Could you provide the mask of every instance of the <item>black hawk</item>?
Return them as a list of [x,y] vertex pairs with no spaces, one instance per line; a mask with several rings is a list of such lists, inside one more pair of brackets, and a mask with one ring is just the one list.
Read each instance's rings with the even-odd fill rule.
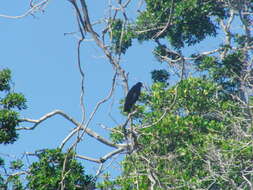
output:
[[140,95],[142,84],[143,83],[139,82],[135,84],[129,91],[125,99],[124,110],[124,112],[128,112],[128,114],[135,103],[138,99]]

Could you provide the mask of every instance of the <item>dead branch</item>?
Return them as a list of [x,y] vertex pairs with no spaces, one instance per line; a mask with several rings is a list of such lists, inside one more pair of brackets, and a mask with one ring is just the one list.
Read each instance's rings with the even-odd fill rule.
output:
[[[64,112],[60,110],[56,110],[54,111],[49,113],[43,116],[40,119],[36,120],[29,119],[25,118],[20,120],[24,122],[34,123],[35,124],[31,127],[21,127],[16,129],[19,130],[32,130],[36,128],[39,124],[48,119],[56,115],[60,115],[64,117],[64,118],[68,120],[77,127],[77,128],[73,129],[69,136],[72,136],[78,131],[78,126],[80,126],[80,123],[79,123],[71,117],[64,113]],[[111,147],[118,148],[122,148],[127,146],[124,144],[117,144],[110,141],[104,138],[89,128],[86,128],[86,133],[93,138],[97,139],[100,142]],[[83,126],[81,129],[83,130]]]
[[91,158],[86,156],[78,155],[76,155],[76,157],[82,159],[98,163],[103,163],[107,161],[109,159],[113,157],[113,156],[118,154],[124,151],[126,149],[124,148],[119,148],[109,153],[98,159]]
[[23,18],[34,13],[35,12],[48,4],[50,0],[43,0],[45,1],[41,1],[40,3],[34,5],[23,14],[18,16],[12,16],[8,15],[0,14],[0,17],[11,19],[18,19]]

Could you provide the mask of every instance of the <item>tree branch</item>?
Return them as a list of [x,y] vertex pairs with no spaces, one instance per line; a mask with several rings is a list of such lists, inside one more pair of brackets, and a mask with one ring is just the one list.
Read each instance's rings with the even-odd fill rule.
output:
[[[80,126],[80,123],[79,123],[69,116],[60,110],[56,110],[54,111],[49,113],[43,116],[39,119],[38,120],[26,119],[27,118],[21,119],[21,121],[26,122],[33,123],[35,124],[31,127],[21,127],[16,129],[19,130],[32,130],[36,128],[39,124],[55,115],[60,115],[64,117],[64,118],[68,120],[77,127],[77,128],[73,129],[71,133],[67,136],[69,137],[68,139],[74,135],[78,130],[78,126]],[[111,147],[118,148],[123,148],[127,146],[126,144],[117,144],[110,141],[104,138],[92,130],[88,128],[86,128],[86,133],[90,136],[94,138],[100,142]],[[81,130],[85,129],[82,126]]]

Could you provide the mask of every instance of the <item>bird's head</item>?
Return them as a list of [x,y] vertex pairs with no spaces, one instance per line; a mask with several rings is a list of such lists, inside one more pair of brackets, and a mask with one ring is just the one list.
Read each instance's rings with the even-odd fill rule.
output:
[[143,86],[143,83],[141,82],[139,82],[135,85],[141,87]]

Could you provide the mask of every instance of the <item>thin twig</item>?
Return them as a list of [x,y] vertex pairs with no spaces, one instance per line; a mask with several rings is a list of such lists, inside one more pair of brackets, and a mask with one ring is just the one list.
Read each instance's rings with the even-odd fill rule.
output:
[[24,14],[17,16],[12,16],[8,15],[0,14],[0,17],[12,19],[19,19],[27,16],[31,14],[41,7],[47,4],[49,4],[47,3],[51,0],[45,0],[41,2],[32,6],[32,8],[31,8],[24,13]]

